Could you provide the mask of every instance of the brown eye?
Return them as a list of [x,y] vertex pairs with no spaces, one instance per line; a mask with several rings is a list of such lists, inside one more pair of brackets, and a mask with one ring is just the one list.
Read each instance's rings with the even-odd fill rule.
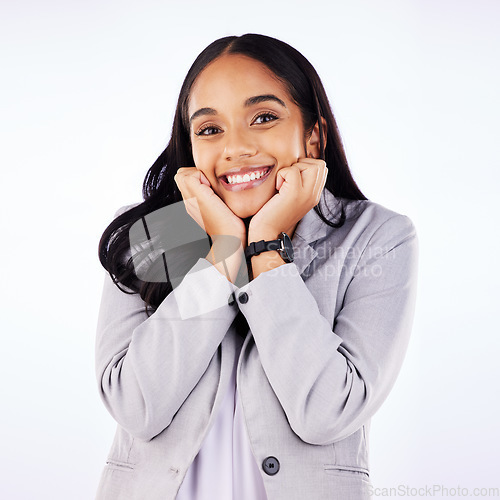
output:
[[254,121],[254,123],[261,118],[262,118],[261,122],[257,124],[263,124],[268,123],[277,119],[279,118],[275,115],[271,113],[266,112],[258,115],[257,116]]
[[[216,127],[209,125],[207,126],[206,126],[194,134],[198,136],[205,135],[214,135],[217,133],[212,131],[216,131],[221,130],[217,128],[219,127]],[[204,133],[207,131],[209,131],[208,133]]]

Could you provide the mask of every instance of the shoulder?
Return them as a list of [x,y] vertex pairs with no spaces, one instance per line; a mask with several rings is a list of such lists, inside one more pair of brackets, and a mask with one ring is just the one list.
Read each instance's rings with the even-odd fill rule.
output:
[[347,204],[346,213],[347,221],[354,223],[358,230],[369,229],[375,233],[375,232],[382,236],[391,234],[401,231],[405,232],[416,233],[416,228],[411,218],[407,215],[388,208],[382,204],[374,202],[370,200],[357,200]]
[[351,211],[351,218],[346,221],[349,230],[342,241],[341,245],[355,250],[353,257],[357,260],[359,265],[367,264],[376,262],[380,264],[382,256],[398,273],[403,266],[409,272],[416,268],[416,264],[418,260],[419,246],[417,232],[414,224],[409,216],[390,209],[383,205],[369,200],[360,201],[355,211]]
[[334,239],[336,244],[344,246],[362,248],[373,245],[393,248],[408,239],[417,239],[417,230],[411,218],[407,215],[394,210],[371,200],[350,200],[343,198],[336,198],[328,192],[326,202],[329,207],[334,206],[335,202],[342,202],[346,215],[346,219],[342,227],[338,229],[327,227],[326,231],[328,239]]

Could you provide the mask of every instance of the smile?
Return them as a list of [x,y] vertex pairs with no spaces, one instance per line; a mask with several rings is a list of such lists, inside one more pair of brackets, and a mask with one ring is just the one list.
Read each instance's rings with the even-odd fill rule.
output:
[[225,189],[229,191],[239,191],[253,188],[258,186],[264,182],[273,168],[273,166],[269,166],[243,175],[239,174],[226,176],[224,175],[220,177],[221,182]]

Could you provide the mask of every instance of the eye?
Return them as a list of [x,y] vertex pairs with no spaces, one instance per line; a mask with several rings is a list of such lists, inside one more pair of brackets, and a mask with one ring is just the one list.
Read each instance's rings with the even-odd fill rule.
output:
[[[263,120],[258,124],[263,124],[268,123],[277,119],[279,118],[274,114],[267,112],[266,112],[258,115],[257,116],[254,120],[254,123],[261,118],[263,118]],[[265,121],[264,119],[265,117]]]
[[[198,136],[205,135],[205,136],[209,135],[216,135],[216,132],[212,132],[215,131],[220,130],[219,128],[212,125],[207,125],[198,131],[194,134]],[[204,133],[207,131],[209,131],[208,133]]]

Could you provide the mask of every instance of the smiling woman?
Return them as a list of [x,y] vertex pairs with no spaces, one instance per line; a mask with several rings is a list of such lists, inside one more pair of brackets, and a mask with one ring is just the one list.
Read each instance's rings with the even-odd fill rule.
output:
[[[142,203],[120,209],[101,237],[98,254],[106,272],[96,337],[96,372],[101,399],[118,424],[114,441],[98,487],[97,500],[131,499],[229,500],[369,499],[370,495],[368,448],[370,419],[390,393],[403,361],[411,330],[416,296],[418,241],[411,219],[366,199],[352,178],[329,102],[316,70],[296,49],[268,36],[248,34],[221,38],[204,49],[192,65],[181,88],[169,144],[145,176]],[[210,247],[189,260],[194,242],[178,246],[176,253],[156,245],[150,217],[180,204],[189,219],[210,240]],[[147,279],[139,273],[132,252],[134,246],[144,247],[151,264]],[[187,228],[166,217],[159,221],[159,231],[187,234]],[[168,270],[189,269],[175,289]],[[138,244],[131,235],[138,224],[145,239]]]

